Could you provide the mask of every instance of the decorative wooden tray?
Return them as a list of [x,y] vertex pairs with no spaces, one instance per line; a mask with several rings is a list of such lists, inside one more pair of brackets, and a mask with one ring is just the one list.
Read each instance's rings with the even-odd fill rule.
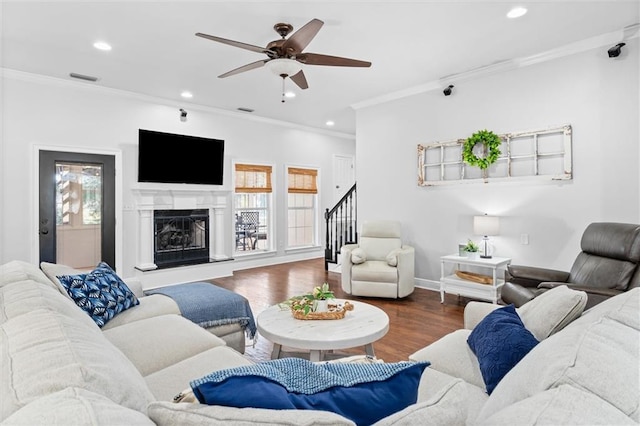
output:
[[462,279],[479,283],[484,284],[492,284],[494,279],[490,276],[469,272],[456,270],[455,273],[458,277]]
[[305,315],[304,311],[298,310],[292,310],[292,314],[295,319],[304,320],[328,320],[343,319],[347,311],[350,311],[354,309],[354,305],[347,301],[345,301],[344,305],[330,304],[328,305],[330,310],[326,312],[310,312]]

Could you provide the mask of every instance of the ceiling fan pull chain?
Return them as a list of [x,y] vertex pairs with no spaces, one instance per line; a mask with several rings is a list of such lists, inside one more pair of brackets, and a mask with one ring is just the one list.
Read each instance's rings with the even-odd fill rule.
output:
[[281,102],[284,103],[285,103],[285,77],[283,74],[282,79],[282,97]]

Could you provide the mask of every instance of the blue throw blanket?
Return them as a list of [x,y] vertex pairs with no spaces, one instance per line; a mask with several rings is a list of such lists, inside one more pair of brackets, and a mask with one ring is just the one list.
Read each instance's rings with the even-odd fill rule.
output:
[[248,407],[274,409],[324,410],[339,414],[353,421],[359,426],[370,425],[416,402],[421,375],[429,362],[410,362],[363,364],[351,363],[320,364],[297,358],[284,358],[215,372],[189,383],[199,403],[244,408]]
[[251,308],[247,299],[241,295],[209,283],[200,282],[174,285],[145,291],[145,295],[160,294],[170,297],[175,301],[184,317],[205,328],[214,326],[239,323],[249,339],[254,339],[257,329]]

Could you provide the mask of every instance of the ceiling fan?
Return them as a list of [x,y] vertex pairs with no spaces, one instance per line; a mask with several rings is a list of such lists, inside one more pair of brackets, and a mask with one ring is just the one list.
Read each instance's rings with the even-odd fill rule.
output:
[[302,89],[308,89],[308,84],[300,64],[311,65],[338,66],[349,67],[371,67],[370,62],[353,59],[314,53],[302,52],[316,35],[325,22],[318,19],[313,19],[288,37],[286,36],[293,31],[293,26],[286,23],[278,23],[274,25],[274,29],[282,38],[271,42],[265,47],[261,47],[202,33],[196,33],[196,36],[259,53],[265,53],[268,58],[247,64],[217,76],[223,78],[265,66],[269,67],[275,73],[284,79],[288,77],[298,86]]

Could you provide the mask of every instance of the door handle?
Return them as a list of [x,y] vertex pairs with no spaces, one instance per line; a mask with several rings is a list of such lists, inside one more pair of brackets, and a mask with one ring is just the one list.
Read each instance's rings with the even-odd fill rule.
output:
[[40,230],[40,234],[43,235],[47,235],[49,233],[49,229],[47,228],[43,228]]

